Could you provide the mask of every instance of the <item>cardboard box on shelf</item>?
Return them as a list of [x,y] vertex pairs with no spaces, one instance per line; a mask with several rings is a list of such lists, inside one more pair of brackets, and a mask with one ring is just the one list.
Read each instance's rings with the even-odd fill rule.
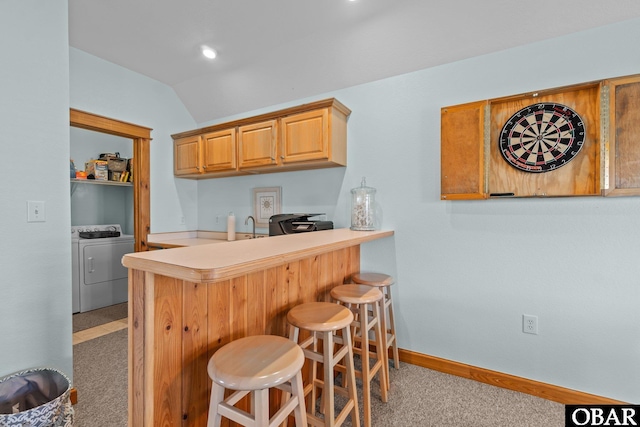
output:
[[95,171],[94,175],[96,180],[108,180],[108,166],[107,162],[96,162],[95,167]]
[[108,159],[108,169],[112,171],[116,171],[121,172],[125,171],[127,168],[127,159],[123,158],[111,158],[113,159]]
[[96,180],[108,180],[108,162],[103,160],[91,160],[85,163],[85,170],[89,176],[90,175],[93,174]]

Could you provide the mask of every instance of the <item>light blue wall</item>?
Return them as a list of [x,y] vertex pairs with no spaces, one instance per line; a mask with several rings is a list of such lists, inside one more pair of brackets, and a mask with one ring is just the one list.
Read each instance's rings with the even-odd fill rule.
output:
[[[362,267],[396,274],[395,299],[400,347],[406,349],[624,401],[640,402],[640,313],[637,307],[640,295],[640,198],[575,198],[440,202],[440,108],[451,105],[640,72],[640,54],[636,41],[640,39],[640,20],[633,21],[454,63],[277,106],[268,110],[334,96],[353,111],[348,124],[348,168],[208,180],[198,182],[198,228],[225,230],[225,221],[215,222],[216,217],[233,209],[239,218],[251,214],[251,188],[266,186],[282,186],[283,212],[325,211],[338,227],[349,226],[350,189],[358,185],[362,176],[378,190],[377,198],[383,209],[383,228],[395,229],[395,238],[364,245]],[[522,313],[539,316],[539,335],[522,334]],[[241,219],[237,231],[247,230]]]
[[[173,178],[173,145],[172,134],[196,127],[194,120],[171,88],[157,81],[96,57],[74,48],[70,48],[70,103],[73,108],[116,119],[153,129],[150,153],[151,181],[151,232],[158,232],[184,230],[197,228],[197,218],[196,197],[197,183],[191,180],[179,180]],[[185,224],[180,224],[181,217],[185,217]]]
[[[26,0],[2,2],[0,9],[0,49],[2,56],[0,71],[0,112],[3,124],[0,128],[0,138],[6,151],[6,161],[0,171],[2,193],[0,263],[3,272],[0,287],[3,297],[0,313],[0,376],[36,366],[54,366],[72,377],[71,281],[70,227],[71,223],[69,171],[70,145],[69,107],[153,128],[151,145],[152,221],[158,231],[174,228],[183,214],[189,222],[181,227],[195,228],[197,212],[195,206],[196,183],[174,180],[172,169],[172,133],[194,128],[195,123],[173,91],[165,85],[72,48],[68,46],[67,1],[49,2]],[[42,223],[26,223],[27,200],[46,201],[46,221]]]
[[[67,4],[65,0],[46,2],[34,0],[0,1],[0,140],[4,153],[0,176],[1,209],[0,214],[0,270],[2,274],[0,281],[0,377],[18,371],[35,367],[51,366],[72,376],[70,215],[69,202],[69,85]],[[27,200],[45,201],[46,222],[27,223]]]

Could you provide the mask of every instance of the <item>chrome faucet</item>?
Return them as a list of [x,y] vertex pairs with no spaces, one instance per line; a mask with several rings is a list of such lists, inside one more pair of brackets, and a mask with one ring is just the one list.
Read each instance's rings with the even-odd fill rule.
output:
[[250,216],[247,217],[245,221],[245,225],[248,225],[249,220],[251,219],[252,221],[252,239],[254,239],[256,238],[255,225],[255,221],[254,217],[250,215]]

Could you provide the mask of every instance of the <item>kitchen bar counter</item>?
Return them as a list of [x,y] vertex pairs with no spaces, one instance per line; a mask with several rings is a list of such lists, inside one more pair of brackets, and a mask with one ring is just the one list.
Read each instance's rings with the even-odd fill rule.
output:
[[182,279],[202,283],[232,278],[260,268],[263,269],[298,259],[367,242],[392,235],[393,231],[353,231],[349,229],[337,229],[318,232],[302,233],[258,239],[241,240],[230,242],[223,241],[209,245],[200,245],[178,248],[170,251],[158,251],[142,252],[126,255],[123,259],[124,266],[143,271],[155,272]]
[[265,334],[286,335],[286,314],[291,307],[304,302],[329,300],[329,293],[332,288],[343,283],[360,270],[360,244],[392,236],[394,231],[353,231],[346,228],[282,236],[207,244],[164,250],[128,254],[123,257],[123,264],[129,268],[129,426],[206,426],[210,383],[206,368],[209,359],[216,350],[228,342],[248,335]]

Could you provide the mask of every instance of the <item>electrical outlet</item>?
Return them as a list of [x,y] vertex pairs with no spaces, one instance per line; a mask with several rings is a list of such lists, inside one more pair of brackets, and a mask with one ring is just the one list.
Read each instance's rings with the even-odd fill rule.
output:
[[538,317],[533,315],[527,315],[523,314],[522,319],[522,321],[523,333],[534,334],[538,335]]
[[186,221],[184,216],[181,216],[180,219],[180,224],[182,225],[186,224]]

